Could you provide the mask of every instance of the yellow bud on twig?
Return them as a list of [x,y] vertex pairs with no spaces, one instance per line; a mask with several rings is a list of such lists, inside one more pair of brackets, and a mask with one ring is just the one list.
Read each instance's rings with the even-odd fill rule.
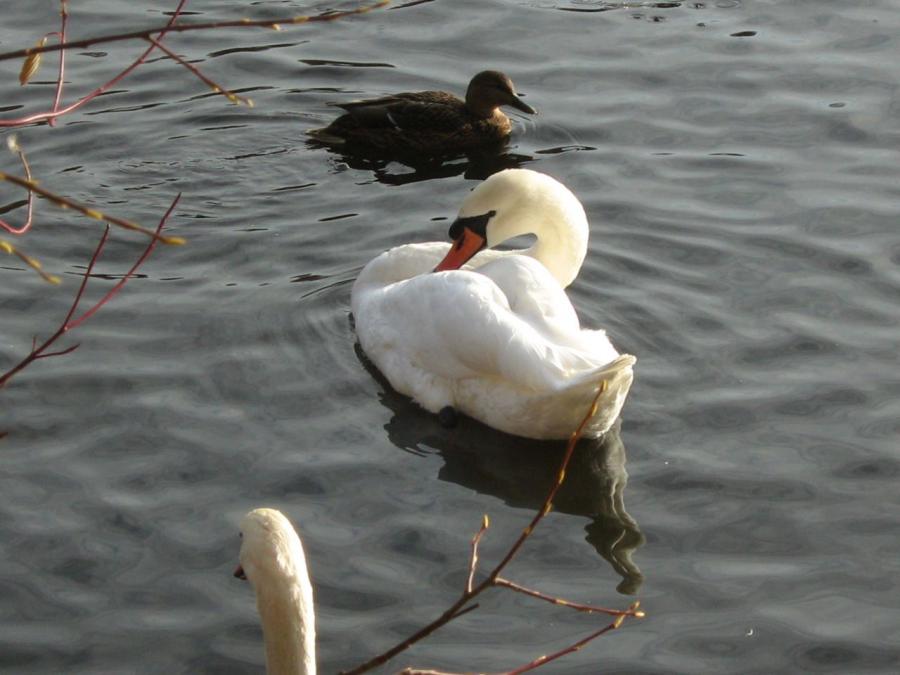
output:
[[[42,55],[42,53],[30,54],[25,60],[19,74],[19,79],[20,85],[24,86],[36,73],[40,66]],[[43,47],[46,43],[47,39],[45,35],[37,44],[36,47]]]

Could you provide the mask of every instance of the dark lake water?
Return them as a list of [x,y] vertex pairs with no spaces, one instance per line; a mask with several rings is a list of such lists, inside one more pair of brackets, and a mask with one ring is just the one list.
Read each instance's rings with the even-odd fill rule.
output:
[[[591,222],[590,255],[569,293],[586,326],[605,327],[620,350],[637,355],[634,384],[619,427],[603,443],[582,446],[558,504],[508,571],[513,579],[571,599],[623,607],[638,597],[649,616],[544,669],[548,673],[900,673],[900,330],[900,16],[896,2],[767,1],[649,2],[436,0],[404,3],[354,19],[282,30],[223,30],[171,37],[167,43],[215,79],[254,98],[255,108],[234,107],[170,61],[156,59],[54,128],[35,126],[16,131],[44,187],[153,226],[178,191],[185,193],[169,227],[189,244],[159,248],[119,297],[64,342],[82,344],[72,355],[33,364],[0,393],[0,550],[0,671],[7,673],[243,673],[263,670],[261,635],[251,588],[233,579],[239,518],[253,506],[278,506],[302,529],[317,595],[319,662],[324,673],[355,665],[430,621],[455,599],[464,580],[470,539],[486,512],[492,520],[481,558],[495,561],[541,502],[561,454],[561,445],[528,443],[468,422],[448,431],[375,378],[358,356],[349,317],[350,285],[364,263],[391,245],[442,238],[464,195],[490,170],[517,164],[556,176],[581,198]],[[366,163],[307,146],[302,132],[333,117],[327,102],[430,87],[462,92],[470,76],[485,67],[505,70],[540,116],[514,114],[515,132],[504,156],[417,170],[397,163]],[[604,621],[495,591],[473,612],[395,660],[385,673],[409,664],[451,670],[503,670],[564,646]],[[40,203],[38,225],[17,243],[65,281],[51,288],[12,257],[0,257],[0,370],[5,370],[64,317],[101,225]],[[72,2],[71,38],[158,24],[176,2]],[[28,46],[57,26],[58,2],[4,2],[0,52]],[[130,43],[77,50],[68,62],[69,97],[105,80],[143,47]],[[19,115],[51,100],[54,62],[50,58],[32,85],[18,88],[18,63],[0,63],[0,116]],[[351,5],[191,1],[189,20],[278,17]],[[99,274],[121,274],[139,252],[143,239],[116,230]],[[88,292],[98,297],[113,281],[97,277]],[[2,186],[0,204],[14,203],[22,194]],[[7,153],[0,169],[18,174],[16,159]]]

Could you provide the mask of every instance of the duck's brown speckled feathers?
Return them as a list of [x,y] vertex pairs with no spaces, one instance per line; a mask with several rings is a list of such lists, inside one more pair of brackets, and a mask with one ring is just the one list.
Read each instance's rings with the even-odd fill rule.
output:
[[528,113],[536,112],[519,99],[509,78],[498,71],[483,71],[470,81],[465,100],[444,91],[405,92],[373,99],[333,104],[347,112],[323,129],[314,129],[307,132],[314,138],[326,144],[392,153],[440,153],[466,150],[503,141],[511,132],[511,123],[498,106],[509,105]]

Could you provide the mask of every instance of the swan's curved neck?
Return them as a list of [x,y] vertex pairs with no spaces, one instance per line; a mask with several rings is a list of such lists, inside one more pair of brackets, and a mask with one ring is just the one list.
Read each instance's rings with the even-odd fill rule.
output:
[[[549,176],[525,169],[509,169],[493,175],[473,190],[460,209],[457,222],[472,222],[475,228],[483,218],[482,232],[478,232],[488,249],[520,235],[533,234],[538,238],[531,248],[521,252],[537,259],[556,279],[564,289],[576,278],[586,255],[589,229],[584,209],[578,199],[563,185]],[[450,237],[457,239],[452,227]]]
[[538,260],[556,279],[563,289],[571,284],[577,276],[586,255],[589,229],[583,207],[571,193],[548,189],[540,184],[534,192],[544,191],[539,202],[541,208],[529,208],[526,204],[518,205],[507,212],[498,211],[499,217],[489,227],[487,245],[491,246],[524,234],[533,234],[537,238],[532,247],[521,252]]
[[303,569],[297,569],[295,575],[283,577],[270,577],[267,583],[256,585],[257,604],[264,635],[268,675],[315,675],[315,635],[312,587],[304,565]]
[[587,252],[587,228],[586,223],[583,230],[558,221],[546,221],[539,227],[533,228],[532,233],[536,235],[536,242],[523,253],[537,259],[557,280],[563,289],[572,283],[578,274]]

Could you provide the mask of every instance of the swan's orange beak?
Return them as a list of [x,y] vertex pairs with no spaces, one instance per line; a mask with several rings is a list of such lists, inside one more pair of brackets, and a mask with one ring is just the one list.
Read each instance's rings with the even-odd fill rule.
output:
[[459,269],[463,265],[477,253],[486,246],[486,239],[467,227],[462,229],[462,234],[455,240],[449,252],[434,270],[435,272]]
[[237,579],[246,580],[246,576],[242,566],[239,563],[233,574]]

